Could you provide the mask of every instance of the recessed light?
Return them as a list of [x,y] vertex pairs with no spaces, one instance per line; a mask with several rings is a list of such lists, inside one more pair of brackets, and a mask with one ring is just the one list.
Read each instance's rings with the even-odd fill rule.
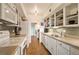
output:
[[9,13],[9,10],[6,10],[7,13]]

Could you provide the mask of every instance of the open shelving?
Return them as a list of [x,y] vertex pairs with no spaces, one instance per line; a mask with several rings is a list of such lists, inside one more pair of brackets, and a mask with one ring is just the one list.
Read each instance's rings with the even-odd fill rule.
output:
[[79,4],[77,3],[72,3],[68,4],[64,4],[62,8],[61,6],[56,8],[56,10],[51,13],[49,17],[47,17],[48,21],[47,19],[47,25],[49,25],[45,27],[49,27],[51,28],[56,27],[79,27]]
[[54,22],[55,18],[54,17],[54,13],[50,18],[50,23],[51,25],[49,26],[53,27],[54,26]]
[[56,13],[56,26],[63,26],[63,9],[62,9],[57,12]]
[[66,25],[78,25],[78,4],[76,3],[71,3],[73,4],[69,4],[69,5],[65,7],[65,9],[66,15],[65,13],[66,17],[65,21]]

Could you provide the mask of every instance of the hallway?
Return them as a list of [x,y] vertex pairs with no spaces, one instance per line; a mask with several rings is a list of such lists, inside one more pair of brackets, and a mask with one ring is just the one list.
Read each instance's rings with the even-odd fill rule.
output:
[[39,43],[36,37],[32,37],[32,41],[30,45],[29,44],[29,48],[26,48],[26,54],[29,55],[50,55],[50,54],[45,48],[42,44]]

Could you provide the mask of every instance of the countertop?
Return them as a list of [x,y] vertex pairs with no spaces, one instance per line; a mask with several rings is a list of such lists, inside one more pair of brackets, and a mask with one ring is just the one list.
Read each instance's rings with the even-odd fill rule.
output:
[[1,45],[0,43],[0,55],[13,55],[15,52],[17,48],[22,42],[26,36],[27,35],[20,35],[16,36],[12,36],[9,38],[10,39],[3,42],[2,43]]
[[77,38],[70,37],[66,36],[62,38],[63,37],[59,37],[51,36],[52,33],[41,33],[44,34],[48,36],[57,40],[63,42],[72,46],[78,47],[79,49],[79,39]]

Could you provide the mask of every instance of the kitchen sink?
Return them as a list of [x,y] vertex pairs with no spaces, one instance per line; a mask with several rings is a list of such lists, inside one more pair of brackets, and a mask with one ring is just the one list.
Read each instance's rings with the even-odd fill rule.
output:
[[52,33],[51,36],[54,36]]
[[55,37],[59,37],[61,36],[55,35]]
[[51,34],[51,36],[60,37],[59,35],[55,35]]

